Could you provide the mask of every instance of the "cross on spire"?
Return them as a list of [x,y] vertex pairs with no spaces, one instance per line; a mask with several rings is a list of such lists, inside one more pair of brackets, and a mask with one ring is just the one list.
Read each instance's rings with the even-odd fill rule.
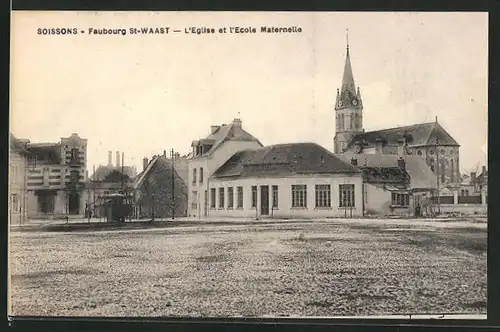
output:
[[349,49],[349,31],[350,30],[346,29],[346,41],[347,49]]

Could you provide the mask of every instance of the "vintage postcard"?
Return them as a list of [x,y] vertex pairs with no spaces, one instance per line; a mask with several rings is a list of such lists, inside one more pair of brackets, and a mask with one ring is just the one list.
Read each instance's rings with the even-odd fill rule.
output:
[[485,318],[487,305],[487,227],[488,173],[487,161],[488,13],[344,12],[12,12],[9,201],[10,245],[10,314],[16,316],[295,317],[398,317]]

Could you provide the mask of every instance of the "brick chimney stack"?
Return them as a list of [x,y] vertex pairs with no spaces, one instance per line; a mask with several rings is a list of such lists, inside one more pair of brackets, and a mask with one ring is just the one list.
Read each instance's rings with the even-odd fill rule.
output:
[[113,166],[112,163],[112,151],[108,151],[108,167],[112,167]]
[[482,166],[482,172],[483,176],[486,175],[486,166]]
[[149,164],[148,159],[146,156],[144,159],[143,157],[143,171],[145,171],[148,165]]
[[474,182],[472,183],[476,182],[477,179],[476,174],[477,176],[476,172],[471,172],[470,174],[471,182]]
[[233,125],[237,127],[240,127],[241,129],[242,125],[242,120],[239,118],[235,118],[233,121]]

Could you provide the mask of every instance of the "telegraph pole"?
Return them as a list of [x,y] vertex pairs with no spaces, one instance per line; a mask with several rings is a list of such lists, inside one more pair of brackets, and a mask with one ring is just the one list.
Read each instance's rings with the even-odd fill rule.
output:
[[172,166],[171,185],[171,198],[172,216],[172,220],[176,219],[175,218],[175,174],[174,176],[175,170],[175,163],[174,161],[175,157],[174,153],[174,149],[172,147],[171,152],[171,162]]
[[437,200],[438,214],[440,214],[440,181],[439,177],[440,171],[439,157],[438,144],[438,137],[436,137],[435,149],[436,151],[436,163],[437,169],[436,167],[437,186]]
[[124,188],[124,153],[122,153],[121,172],[121,190],[123,194]]

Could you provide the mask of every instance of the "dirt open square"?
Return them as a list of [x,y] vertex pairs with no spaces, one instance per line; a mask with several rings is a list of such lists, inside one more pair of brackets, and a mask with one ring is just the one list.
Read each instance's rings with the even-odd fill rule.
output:
[[321,316],[458,313],[486,313],[487,239],[486,224],[462,222],[435,223],[406,220],[386,221],[334,220],[322,221],[212,225],[206,224],[139,230],[68,232],[12,232],[10,245],[12,305],[12,315],[131,316]]

